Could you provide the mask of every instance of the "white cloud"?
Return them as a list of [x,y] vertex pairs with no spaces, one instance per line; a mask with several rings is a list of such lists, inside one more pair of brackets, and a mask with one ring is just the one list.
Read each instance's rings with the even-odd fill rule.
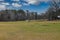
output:
[[12,6],[17,7],[21,7],[23,5],[16,3],[12,3]]
[[35,4],[39,1],[37,0],[23,0],[29,3],[27,4]]
[[5,3],[3,2],[0,4],[5,5],[11,5],[9,3]]
[[42,1],[46,2],[50,0],[23,0],[25,1],[29,4],[38,4]]
[[0,10],[5,10],[6,9],[6,5],[0,5]]
[[18,0],[10,0],[13,1],[20,1]]
[[51,0],[38,0],[41,1],[43,1],[46,2]]
[[[8,7],[5,6],[9,5],[9,3],[1,2],[0,5],[0,10],[4,10]],[[0,0],[0,1],[4,1],[5,0]]]
[[11,4],[8,3],[3,2],[1,3],[0,4],[0,10],[4,10],[8,7],[6,6]]
[[28,6],[30,4],[24,3],[22,4]]
[[4,1],[5,0],[0,0],[0,1]]

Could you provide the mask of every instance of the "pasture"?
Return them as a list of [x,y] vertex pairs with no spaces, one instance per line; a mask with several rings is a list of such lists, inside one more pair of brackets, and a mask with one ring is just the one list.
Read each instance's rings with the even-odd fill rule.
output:
[[0,22],[0,40],[60,40],[60,21],[41,21],[43,22],[39,21],[33,21],[29,22],[23,21],[17,21],[15,22]]

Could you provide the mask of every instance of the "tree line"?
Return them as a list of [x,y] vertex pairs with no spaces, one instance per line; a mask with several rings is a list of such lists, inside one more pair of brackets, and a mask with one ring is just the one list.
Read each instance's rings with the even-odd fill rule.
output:
[[28,10],[25,11],[21,9],[19,10],[6,10],[8,9],[0,11],[0,21],[13,21],[26,20],[37,20],[38,18],[38,13],[36,12],[31,12]]

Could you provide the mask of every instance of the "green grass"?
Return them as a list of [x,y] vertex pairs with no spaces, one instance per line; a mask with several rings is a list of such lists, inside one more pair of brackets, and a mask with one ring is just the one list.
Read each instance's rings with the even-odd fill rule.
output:
[[16,22],[0,22],[0,40],[60,40],[60,21],[41,21],[43,22],[39,21],[33,21],[29,22],[23,21],[18,21]]

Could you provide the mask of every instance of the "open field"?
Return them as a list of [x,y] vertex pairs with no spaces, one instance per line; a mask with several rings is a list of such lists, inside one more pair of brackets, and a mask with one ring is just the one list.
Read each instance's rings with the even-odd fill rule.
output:
[[22,22],[19,21],[15,22],[0,22],[0,40],[60,40],[60,21],[49,21],[51,22],[47,21],[40,22],[38,21],[30,21],[32,22],[20,21]]

